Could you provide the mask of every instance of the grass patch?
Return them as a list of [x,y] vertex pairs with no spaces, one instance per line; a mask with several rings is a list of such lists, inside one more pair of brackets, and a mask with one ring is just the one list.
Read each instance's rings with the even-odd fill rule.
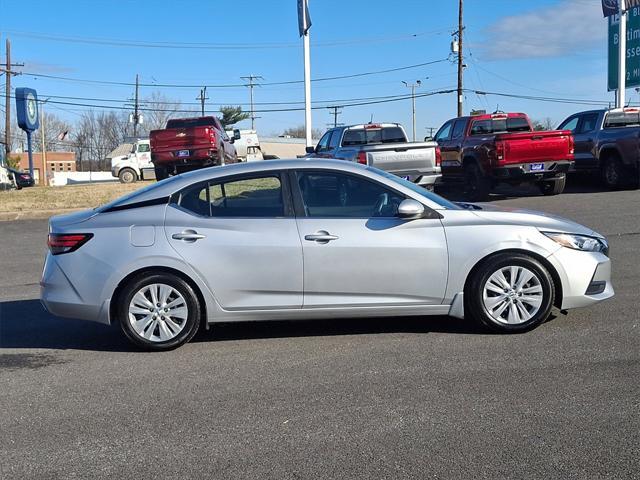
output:
[[0,191],[0,212],[24,212],[48,210],[93,208],[108,202],[126,194],[150,184],[150,182],[138,182],[132,184],[110,183],[99,183],[53,187],[42,187],[38,186],[26,188],[19,190]]

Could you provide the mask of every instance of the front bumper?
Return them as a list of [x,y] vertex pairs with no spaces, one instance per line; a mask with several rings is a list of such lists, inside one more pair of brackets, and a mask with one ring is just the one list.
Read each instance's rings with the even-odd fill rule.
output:
[[602,253],[584,252],[563,247],[547,258],[552,264],[559,275],[562,286],[563,297],[561,307],[563,309],[568,309],[584,307],[603,301],[614,296],[614,290],[611,281],[611,260]]

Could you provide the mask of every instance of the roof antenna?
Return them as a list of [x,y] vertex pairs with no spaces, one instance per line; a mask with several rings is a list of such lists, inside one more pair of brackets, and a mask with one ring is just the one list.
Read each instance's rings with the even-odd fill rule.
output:
[[504,111],[500,110],[499,105],[498,103],[496,106],[496,110],[492,113],[496,114],[501,113],[505,113]]
[[373,113],[371,113],[370,120],[369,124],[372,124],[373,122]]

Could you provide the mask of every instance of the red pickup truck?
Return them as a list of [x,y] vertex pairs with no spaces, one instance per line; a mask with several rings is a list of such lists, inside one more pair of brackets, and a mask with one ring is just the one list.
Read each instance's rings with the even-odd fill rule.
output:
[[444,184],[461,183],[465,185],[465,192],[471,201],[481,201],[487,198],[492,188],[499,183],[506,183],[514,185],[525,183],[536,183],[544,195],[555,195],[563,192],[568,172],[574,156],[574,143],[571,131],[534,131],[528,117],[522,113],[496,113],[476,116],[456,118],[448,121],[438,131],[434,139],[440,146],[442,158],[441,162],[442,180]]
[[239,131],[234,131],[234,138],[229,138],[218,118],[211,116],[196,118],[172,119],[167,122],[165,129],[151,131],[149,135],[150,140],[151,158],[155,168],[156,179],[161,180],[171,175],[198,168],[221,165],[238,162],[234,141],[240,138]]

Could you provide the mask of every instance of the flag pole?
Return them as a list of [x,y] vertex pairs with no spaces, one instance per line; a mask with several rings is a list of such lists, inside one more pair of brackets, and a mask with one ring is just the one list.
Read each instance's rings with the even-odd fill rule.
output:
[[305,126],[306,146],[309,147],[313,146],[312,131],[311,103],[310,64],[310,42],[309,33],[311,25],[308,23],[309,17],[307,0],[301,0],[302,8],[301,17],[303,24],[303,33],[304,67],[304,79],[305,101]]

